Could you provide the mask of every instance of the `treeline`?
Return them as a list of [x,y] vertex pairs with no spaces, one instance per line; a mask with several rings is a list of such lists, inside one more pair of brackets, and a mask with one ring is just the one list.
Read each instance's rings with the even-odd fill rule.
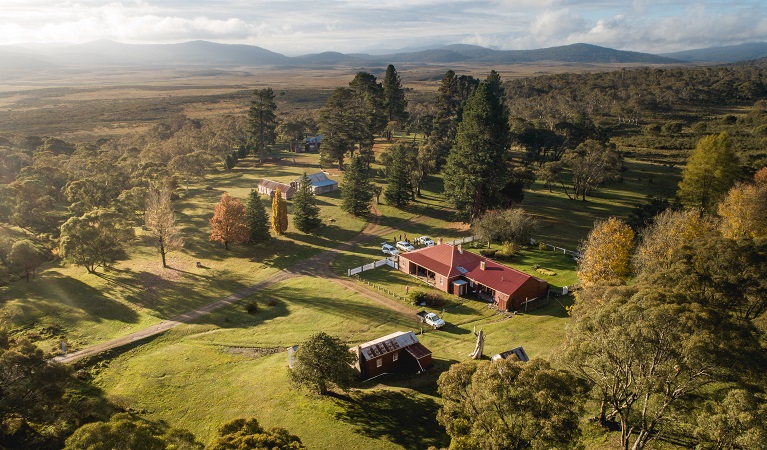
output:
[[[760,60],[749,63],[723,66],[692,68],[645,68],[581,74],[558,74],[512,80],[505,84],[511,116],[518,119],[514,126],[523,130],[540,130],[541,134],[553,132],[565,140],[567,136],[557,130],[591,121],[625,150],[635,152],[637,157],[664,162],[678,163],[684,160],[684,151],[692,148],[695,141],[704,135],[726,131],[737,141],[737,145],[755,166],[759,166],[766,156],[765,147],[767,116],[764,100],[767,95],[767,61]],[[738,108],[749,110],[747,114],[733,115],[732,110]]]

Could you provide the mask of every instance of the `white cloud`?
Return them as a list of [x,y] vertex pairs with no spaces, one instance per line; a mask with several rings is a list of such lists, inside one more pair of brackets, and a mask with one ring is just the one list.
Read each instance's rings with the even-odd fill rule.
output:
[[186,0],[62,0],[52,3],[48,0],[0,0],[0,44],[18,42],[81,42],[104,38],[130,42],[175,42],[199,39],[252,44],[289,54],[329,50],[356,51],[379,47],[415,46],[461,42],[506,49],[527,49],[583,42],[623,49],[657,52],[704,46],[767,40],[767,7],[762,0],[604,0]]

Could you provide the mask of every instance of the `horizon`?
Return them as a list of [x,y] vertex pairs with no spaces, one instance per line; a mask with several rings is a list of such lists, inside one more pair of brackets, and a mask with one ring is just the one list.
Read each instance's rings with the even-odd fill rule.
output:
[[528,50],[582,43],[620,50],[656,54],[767,41],[767,5],[757,0],[737,0],[726,4],[716,1],[634,1],[612,0],[596,4],[579,0],[481,0],[473,2],[425,0],[387,0],[383,2],[330,0],[323,2],[291,2],[288,11],[283,2],[260,0],[253,2],[230,0],[180,2],[176,0],[119,0],[111,2],[88,0],[52,4],[43,0],[7,0],[0,8],[0,45],[73,45],[102,40],[131,44],[170,44],[201,40],[223,44],[242,44],[260,47],[288,56],[294,56],[331,51],[346,53],[374,53],[467,44],[498,50]]

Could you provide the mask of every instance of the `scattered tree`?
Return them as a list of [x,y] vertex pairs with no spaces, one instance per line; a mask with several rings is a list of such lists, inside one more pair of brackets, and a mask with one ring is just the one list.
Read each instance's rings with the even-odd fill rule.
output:
[[581,144],[573,151],[565,155],[563,159],[566,165],[570,167],[572,174],[572,182],[574,193],[572,198],[576,199],[580,196],[583,201],[599,186],[605,182],[619,179],[622,163],[622,159],[616,151],[614,145],[592,140],[588,140]]
[[732,146],[732,141],[725,132],[718,135],[711,135],[703,138],[697,143],[696,148],[690,156],[683,171],[677,194],[683,205],[698,208],[706,212],[712,212],[715,207],[735,183],[740,173],[739,160]]
[[316,202],[316,198],[314,193],[312,184],[306,173],[304,172],[299,184],[296,194],[293,197],[293,222],[295,227],[302,232],[308,233],[320,226],[322,222],[319,216],[319,208]]
[[500,360],[488,362],[464,362],[451,365],[448,371],[440,375],[438,382],[438,390],[442,398],[442,407],[438,413],[437,419],[446,429],[451,438],[450,448],[461,449],[518,449],[569,448],[580,435],[579,420],[582,409],[582,387],[575,377],[566,372],[554,369],[545,360],[533,360],[527,363]]
[[[65,404],[64,395],[71,382],[71,368],[51,361],[39,348],[25,339],[20,339],[9,336],[5,331],[0,331],[0,384],[2,391],[0,398],[0,446],[7,448],[41,448],[27,441],[43,438],[37,430],[48,426],[47,432],[52,432],[53,424],[62,419]],[[19,445],[24,442],[28,445]]]
[[767,446],[767,425],[763,418],[767,416],[767,402],[764,397],[746,389],[737,389],[728,391],[724,399],[717,399],[707,402],[702,411],[697,417],[695,436],[700,442],[697,447],[703,450],[764,450]]
[[259,244],[265,242],[271,238],[269,220],[263,203],[260,194],[255,190],[251,190],[246,206],[245,217],[246,224],[250,232],[249,236],[248,243],[253,244]]
[[[599,417],[603,423],[614,418],[618,419],[621,432],[621,448],[639,450],[674,426],[675,420],[665,420],[679,410],[693,406],[695,394],[704,394],[708,384],[742,373],[744,358],[760,360],[760,349],[753,329],[745,322],[731,319],[724,315],[695,303],[688,302],[686,297],[660,290],[650,284],[607,288],[599,286],[584,287],[599,300],[583,304],[579,299],[573,311],[574,325],[570,327],[566,347],[560,358],[578,375],[591,383],[602,404]],[[735,357],[731,348],[739,348]]]
[[336,337],[331,336],[323,332],[318,332],[299,345],[298,350],[295,354],[295,363],[290,372],[290,378],[295,383],[321,395],[325,395],[332,384],[344,390],[351,386],[354,376],[354,371],[351,365],[355,362],[355,355]]
[[580,258],[578,266],[578,274],[581,281],[584,285],[605,282],[625,281],[632,274],[631,261],[635,235],[630,226],[615,217],[611,217],[607,220],[596,223],[580,250]]
[[715,224],[712,220],[701,215],[700,210],[693,209],[677,210],[667,210],[659,214],[654,218],[653,223],[642,231],[641,240],[633,259],[634,266],[638,274],[654,272],[660,272],[669,267],[678,258],[679,252],[697,238],[715,231]]
[[258,449],[281,450],[305,450],[306,448],[298,437],[281,428],[264,429],[258,422],[255,417],[235,419],[220,426],[218,430],[218,436],[206,449],[211,450],[233,450]]
[[210,156],[206,153],[202,151],[195,152],[178,155],[171,159],[168,164],[168,168],[174,173],[178,175],[183,180],[188,193],[190,181],[196,178],[202,178],[211,160]]
[[539,227],[539,221],[520,208],[511,208],[513,209],[488,211],[475,221],[472,225],[473,232],[481,240],[486,241],[489,249],[491,242],[513,242],[521,244],[526,244],[532,238],[534,233]]
[[44,263],[47,259],[42,249],[36,245],[31,241],[27,239],[22,239],[14,242],[12,246],[8,257],[11,264],[18,267],[23,270],[26,281],[29,282],[30,277],[34,278],[38,267]]
[[62,225],[59,246],[62,258],[69,263],[84,266],[89,273],[93,273],[98,266],[106,267],[126,256],[125,245],[128,240],[133,237],[133,230],[126,225],[122,216],[114,210],[102,209],[97,209],[78,217],[72,217]]
[[169,188],[151,188],[148,193],[145,204],[146,208],[145,215],[145,227],[157,240],[158,247],[162,260],[163,267],[167,267],[166,254],[171,251],[179,250],[183,245],[183,239],[176,225],[176,219],[171,200],[171,193]]
[[213,216],[210,220],[210,224],[212,229],[209,240],[224,243],[226,249],[228,250],[229,243],[246,243],[251,235],[245,219],[245,207],[239,199],[232,198],[228,193],[224,193],[219,202],[215,207]]
[[722,220],[720,227],[722,233],[726,238],[736,239],[748,237],[754,239],[767,237],[767,183],[741,184],[732,188],[718,207],[718,213]]
[[84,425],[75,431],[66,441],[65,450],[85,449],[94,450],[112,450],[131,449],[162,450],[171,449],[202,450],[204,446],[196,440],[193,434],[185,430],[171,428],[164,424],[151,422],[129,413],[119,413],[112,416],[108,422],[94,422]]
[[356,216],[362,216],[368,213],[371,200],[373,196],[373,190],[369,178],[369,174],[364,162],[361,158],[355,156],[352,160],[344,175],[344,179],[341,189],[341,196],[342,198],[341,209]]
[[277,234],[282,235],[287,229],[288,225],[287,208],[287,204],[279,188],[274,191],[272,199],[272,213],[271,220],[272,228]]

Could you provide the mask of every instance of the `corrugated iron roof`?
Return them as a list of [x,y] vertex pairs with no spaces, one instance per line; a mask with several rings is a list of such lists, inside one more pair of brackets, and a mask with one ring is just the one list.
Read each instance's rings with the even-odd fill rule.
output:
[[295,194],[296,190],[295,188],[289,185],[275,181],[266,179],[262,179],[258,184],[259,185],[267,188],[273,191],[279,188],[282,193],[288,193]]
[[[511,268],[479,255],[459,248],[449,244],[440,244],[430,247],[426,247],[400,255],[400,259],[408,260],[431,271],[449,278],[461,276],[480,284],[491,288],[499,292],[511,295],[526,282],[531,279],[545,283],[545,281]],[[484,270],[480,267],[482,261],[486,262]]]
[[404,349],[415,358],[419,360],[432,355],[432,352],[420,343],[416,343]]
[[386,354],[391,353],[399,349],[405,348],[419,343],[418,339],[412,331],[408,332],[396,332],[374,340],[359,345],[360,350],[367,360],[374,359]]

